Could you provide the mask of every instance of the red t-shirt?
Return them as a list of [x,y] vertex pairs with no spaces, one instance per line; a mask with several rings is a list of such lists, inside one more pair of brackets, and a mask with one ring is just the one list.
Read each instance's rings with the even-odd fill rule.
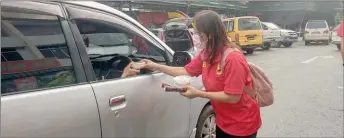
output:
[[[258,103],[251,97],[242,91],[245,85],[252,86],[252,82],[249,73],[249,67],[247,62],[243,54],[239,52],[231,52],[226,58],[224,67],[223,72],[219,71],[220,67],[222,53],[220,51],[220,54],[216,55],[214,62],[212,65],[208,62],[202,61],[202,54],[198,54],[198,56],[192,60],[189,64],[185,66],[186,71],[192,76],[197,76],[202,75],[203,83],[205,87],[207,92],[216,92],[223,91],[228,94],[241,95],[241,98],[239,102],[235,104],[225,103],[210,100],[216,114],[216,125],[229,134],[237,136],[247,136],[256,133],[261,126],[261,122],[260,109]],[[203,57],[209,57],[207,52],[205,52]]]
[[344,19],[343,19],[339,28],[337,34],[339,37],[344,37],[344,32],[343,34],[344,28]]

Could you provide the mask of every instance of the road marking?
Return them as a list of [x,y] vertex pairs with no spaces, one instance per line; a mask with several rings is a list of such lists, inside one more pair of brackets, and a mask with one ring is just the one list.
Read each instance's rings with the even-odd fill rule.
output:
[[317,59],[321,58],[324,59],[330,59],[334,58],[334,57],[330,55],[328,56],[316,56],[309,59],[301,62],[301,63],[305,64],[310,63],[316,60]]
[[301,63],[305,64],[310,63],[319,58],[319,56],[318,56],[311,58],[302,62]]

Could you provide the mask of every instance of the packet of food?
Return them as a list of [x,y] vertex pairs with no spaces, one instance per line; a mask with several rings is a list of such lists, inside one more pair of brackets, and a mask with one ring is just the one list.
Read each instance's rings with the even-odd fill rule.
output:
[[177,76],[173,78],[176,85],[182,86],[183,85],[189,85],[191,82],[191,77],[189,76],[184,75],[180,76]]
[[186,88],[182,88],[176,87],[163,83],[162,86],[163,89],[164,87],[164,91],[167,92],[180,92],[181,93],[186,92],[187,89]]

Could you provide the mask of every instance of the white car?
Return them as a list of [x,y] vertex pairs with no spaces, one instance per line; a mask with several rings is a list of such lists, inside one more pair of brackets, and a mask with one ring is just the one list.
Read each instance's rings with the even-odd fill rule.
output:
[[338,28],[339,30],[340,25],[339,25],[333,29],[331,33],[331,37],[332,43],[336,45],[339,50],[340,48],[340,44],[341,40],[339,36],[337,34]]
[[305,32],[304,36],[305,44],[306,46],[310,44],[312,42],[322,42],[326,44],[327,46],[330,42],[330,34],[329,27],[326,20],[309,20],[306,24],[305,28]]
[[279,46],[281,45],[280,41],[281,37],[281,31],[280,27],[273,23],[269,22],[261,22],[262,25],[264,30],[263,39],[263,44],[262,48],[265,50],[267,50],[271,48],[271,46]]
[[[273,23],[267,22],[262,22],[263,27],[267,26],[266,27],[268,28],[264,28],[264,45],[265,47],[271,45],[271,42],[276,42],[274,45],[274,46],[279,47],[282,45],[286,47],[288,47],[292,46],[292,44],[298,40],[298,36],[296,32],[291,30],[283,29],[277,25]],[[271,40],[275,40],[276,41],[271,41]]]

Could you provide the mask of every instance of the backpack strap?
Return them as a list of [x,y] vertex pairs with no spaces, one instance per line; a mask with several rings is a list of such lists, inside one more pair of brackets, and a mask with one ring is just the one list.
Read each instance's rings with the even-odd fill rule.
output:
[[[220,62],[221,71],[223,71],[225,65],[225,61],[227,57],[231,52],[237,51],[239,50],[233,50],[232,48],[228,48],[222,53],[221,64]],[[255,99],[256,99],[256,94],[254,90],[255,89],[250,88],[249,86],[245,85],[243,89],[244,92],[249,95]],[[251,77],[251,79],[253,79],[252,76]],[[251,72],[249,73],[251,74]]]

